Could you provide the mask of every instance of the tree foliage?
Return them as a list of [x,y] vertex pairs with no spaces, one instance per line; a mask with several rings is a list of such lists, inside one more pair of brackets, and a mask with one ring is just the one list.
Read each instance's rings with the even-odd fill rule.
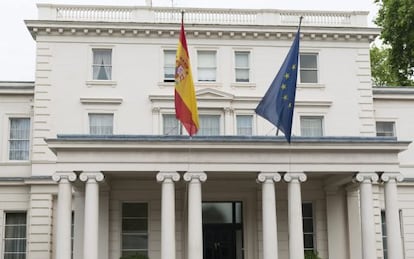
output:
[[375,45],[373,45],[370,50],[370,54],[371,72],[372,79],[375,86],[383,87],[388,86],[400,86],[397,79],[396,73],[393,73],[393,70],[391,70],[390,61],[389,63],[390,48],[384,47],[378,47]]
[[396,83],[401,86],[413,85],[414,63],[414,0],[375,0],[376,3],[380,5],[379,13],[375,23],[382,28],[381,34],[381,38],[385,44],[390,46],[389,53],[389,64],[393,74],[396,76]]

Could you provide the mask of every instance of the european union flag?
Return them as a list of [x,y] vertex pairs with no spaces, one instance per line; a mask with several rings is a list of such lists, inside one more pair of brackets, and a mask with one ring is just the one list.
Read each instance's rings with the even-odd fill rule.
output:
[[300,24],[294,40],[294,41],[278,73],[271,84],[265,95],[256,108],[255,112],[276,126],[277,128],[283,132],[289,144],[291,140],[291,133],[293,114],[295,102],[295,98],[297,78],[299,48],[300,30]]

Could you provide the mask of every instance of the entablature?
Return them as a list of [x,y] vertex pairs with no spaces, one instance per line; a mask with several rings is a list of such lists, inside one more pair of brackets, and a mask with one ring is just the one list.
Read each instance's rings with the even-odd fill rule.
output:
[[[109,23],[105,22],[71,21],[46,21],[33,20],[25,22],[34,39],[38,36],[70,36],[95,37],[99,36],[106,37],[168,38],[177,38],[179,33],[180,27],[176,24],[160,24],[142,23],[114,22]],[[215,39],[256,40],[292,40],[297,30],[297,26],[287,25],[274,26],[264,25],[247,25],[187,24],[186,29],[187,38]],[[301,28],[301,39],[309,41],[339,41],[362,42],[372,42],[379,34],[379,28],[356,27],[323,27],[310,26]]]

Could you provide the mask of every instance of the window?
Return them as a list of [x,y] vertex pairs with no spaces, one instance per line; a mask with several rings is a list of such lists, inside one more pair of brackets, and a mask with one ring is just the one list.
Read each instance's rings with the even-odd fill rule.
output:
[[109,135],[113,134],[113,114],[89,114],[89,122],[90,134],[95,135]]
[[246,51],[236,51],[235,54],[235,81],[238,82],[249,82],[250,80],[250,53]]
[[73,259],[74,257],[74,218],[75,220],[74,215],[74,211],[72,211],[71,216],[71,258]]
[[252,131],[253,127],[252,126],[252,115],[237,115],[236,117],[237,131],[237,135],[241,135],[250,136],[252,135]]
[[216,80],[216,51],[198,51],[198,81],[215,82]]
[[313,203],[303,203],[302,206],[303,227],[304,243],[304,247],[305,251],[314,251],[315,247],[314,240],[314,234],[315,236],[314,229],[313,206]]
[[318,83],[318,73],[317,58],[317,54],[300,54],[300,82],[303,83]]
[[177,120],[175,115],[173,114],[164,114],[163,117],[163,134],[166,135],[181,135],[182,133],[180,122]]
[[218,115],[199,115],[199,121],[200,127],[198,132],[197,135],[202,136],[215,136],[220,135],[220,116]]
[[[386,218],[386,214],[385,210],[381,210],[381,227],[382,233],[383,253],[383,259],[388,259],[388,255],[387,238],[387,233]],[[401,241],[402,246],[404,246],[404,236],[403,223],[403,219],[402,210],[399,210],[399,221],[400,225]],[[405,251],[405,249],[402,250]]]
[[4,244],[4,259],[26,259],[26,232],[27,234],[26,225],[26,212],[14,212],[12,213],[5,213],[5,221]]
[[174,50],[164,50],[164,82],[175,82],[175,67],[176,51]]
[[123,203],[122,206],[122,256],[127,256],[139,254],[143,255],[148,256],[148,205],[145,203]]
[[382,121],[383,122],[377,121],[376,124],[376,136],[395,136],[395,122],[394,122],[386,121],[388,122]]
[[300,118],[301,136],[308,137],[316,137],[323,136],[323,117],[315,116],[301,116]]
[[30,118],[10,118],[10,124],[9,147],[9,160],[29,160],[30,136]]
[[93,49],[93,80],[111,80],[112,78],[112,50],[110,49]]
[[387,238],[386,220],[385,210],[381,210],[381,226],[382,234],[383,252],[383,257],[384,259],[388,259]]

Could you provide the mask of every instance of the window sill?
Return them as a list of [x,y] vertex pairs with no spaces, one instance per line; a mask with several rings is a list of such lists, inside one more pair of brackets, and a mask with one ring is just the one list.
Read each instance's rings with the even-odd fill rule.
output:
[[195,85],[197,87],[210,87],[217,88],[222,87],[222,84],[217,82],[196,82]]
[[175,85],[175,83],[173,82],[159,82],[158,85],[160,88],[170,87],[174,87]]
[[88,87],[101,86],[106,86],[115,87],[117,84],[117,82],[112,80],[89,80],[85,82]]
[[31,161],[29,160],[7,160],[3,162],[0,162],[0,166],[24,166],[31,165]]
[[256,88],[256,84],[254,83],[248,82],[242,83],[244,82],[234,82],[236,83],[231,83],[231,87],[234,88]]
[[309,89],[325,89],[325,85],[320,83],[298,83],[297,86],[298,88]]

